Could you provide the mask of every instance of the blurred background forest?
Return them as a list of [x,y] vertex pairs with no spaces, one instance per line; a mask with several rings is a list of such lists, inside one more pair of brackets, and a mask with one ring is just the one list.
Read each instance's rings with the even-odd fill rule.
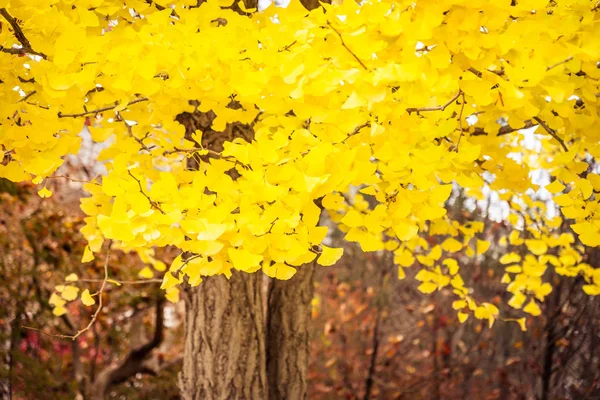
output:
[[[311,332],[310,399],[600,399],[600,305],[596,298],[583,294],[580,280],[554,276],[555,288],[544,303],[541,316],[527,319],[525,332],[516,322],[497,321],[491,329],[486,322],[470,318],[463,324],[458,322],[449,292],[441,291],[428,296],[417,291],[411,267],[407,269],[407,278],[400,281],[390,253],[363,253],[358,246],[342,241],[343,233],[331,229],[333,246],[345,248],[345,255],[335,267],[319,267],[315,281]],[[110,285],[103,293],[105,306],[90,329],[74,341],[46,334],[72,334],[89,322],[95,309],[84,307],[78,300],[69,304],[69,313],[56,317],[49,302],[55,286],[64,283],[67,276],[74,272],[87,287],[100,284],[104,260],[81,264],[85,243],[78,230],[83,223],[79,205],[82,184],[71,179],[53,179],[48,185],[55,194],[49,199],[40,199],[35,186],[0,181],[0,387],[1,399],[83,399],[93,385],[107,385],[110,399],[178,399],[177,376],[180,367],[183,342],[183,303],[168,303],[159,289],[162,272],[150,268],[136,255],[112,252],[109,264],[110,276],[122,283]],[[500,239],[514,229],[506,222],[491,221],[486,208],[466,207],[464,195],[456,192],[448,203],[448,212],[458,222],[478,221],[484,224],[482,236],[493,244],[483,257],[457,256],[467,284],[499,306],[502,315],[511,315],[515,311],[505,305],[510,296],[501,280],[505,267],[497,261],[507,250]],[[580,261],[599,266],[600,250],[589,250]],[[176,254],[163,253],[155,256],[167,265]],[[83,169],[66,166],[63,174]],[[92,180],[92,173],[78,179]]]

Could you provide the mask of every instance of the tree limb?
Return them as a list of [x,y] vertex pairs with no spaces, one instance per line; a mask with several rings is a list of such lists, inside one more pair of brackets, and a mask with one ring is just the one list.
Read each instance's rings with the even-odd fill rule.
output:
[[561,138],[557,135],[556,131],[548,126],[545,121],[542,120],[538,117],[536,116],[532,118],[540,124],[555,140],[557,140],[565,152],[568,152],[569,150],[562,138]]
[[98,400],[104,399],[105,394],[111,386],[124,382],[139,373],[153,375],[157,375],[158,371],[146,363],[147,358],[153,350],[159,346],[162,342],[164,337],[164,314],[163,312],[164,298],[159,294],[156,301],[156,317],[153,337],[146,343],[138,347],[131,350],[120,364],[107,368],[100,373],[92,385],[91,400]]
[[[60,112],[58,114],[58,118],[74,118],[89,115],[94,115],[98,113],[115,109],[120,103],[115,103],[115,104],[97,109],[80,113],[64,114]],[[127,103],[127,106],[150,100],[143,96],[142,98],[137,98]]]
[[0,51],[11,54],[19,54],[19,55],[28,53],[42,57],[43,59],[47,59],[47,56],[43,53],[33,50],[31,44],[23,32],[16,19],[9,14],[5,8],[0,8],[0,13],[13,29],[13,33],[15,37],[19,42],[23,48],[18,49],[14,48],[5,48],[0,45]]
[[411,108],[407,108],[406,111],[410,114],[414,112],[418,113],[421,112],[442,111],[443,111],[450,105],[457,100],[462,93],[464,93],[460,89],[448,102],[444,104],[439,106],[429,107]]
[[363,69],[368,70],[367,66],[360,59],[345,43],[341,34],[328,20],[327,22],[328,26],[338,35],[341,41],[342,46],[351,54],[362,67]]

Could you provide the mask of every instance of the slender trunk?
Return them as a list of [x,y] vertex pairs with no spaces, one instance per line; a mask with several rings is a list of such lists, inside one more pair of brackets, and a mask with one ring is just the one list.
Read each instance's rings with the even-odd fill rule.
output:
[[541,379],[542,383],[541,400],[550,400],[550,395],[553,370],[554,356],[556,348],[555,345],[556,339],[555,328],[557,323],[556,319],[560,318],[560,303],[562,284],[562,280],[560,284],[556,286],[556,293],[552,296],[548,305],[549,310],[547,314],[553,316],[553,318],[549,319],[546,324],[546,341],[543,358],[543,370]]
[[370,360],[369,365],[368,373],[365,385],[365,392],[362,400],[369,400],[371,397],[371,393],[374,381],[375,370],[377,362],[380,341],[379,338],[380,333],[381,313],[381,308],[382,307],[378,306],[376,316],[373,334],[372,343],[372,351]]
[[247,274],[236,271],[228,281],[223,275],[206,278],[197,288],[188,288],[185,295],[186,307],[185,345],[182,370],[179,381],[182,400],[243,399],[267,399],[267,380],[265,370],[264,321],[262,309],[261,273]]
[[298,268],[296,275],[288,281],[274,280],[270,286],[268,298],[267,346],[267,368],[269,391],[269,395],[272,400],[278,400],[282,399],[295,400],[308,399],[308,380],[309,336],[308,327],[311,317],[311,303],[313,296],[313,281],[315,265],[311,263]]

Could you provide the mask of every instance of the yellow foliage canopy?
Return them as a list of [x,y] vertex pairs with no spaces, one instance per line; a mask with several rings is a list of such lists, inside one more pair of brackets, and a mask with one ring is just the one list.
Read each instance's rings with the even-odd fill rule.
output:
[[[155,247],[174,246],[195,257],[193,263],[182,261],[166,275],[165,287],[173,290],[185,274],[198,285],[202,276],[263,270],[269,276],[288,280],[299,266],[315,259],[324,266],[335,263],[342,251],[321,245],[328,228],[318,226],[321,203],[349,240],[360,244],[364,251],[392,250],[399,267],[420,264],[421,291],[431,292],[450,285],[458,298],[460,320],[465,320],[469,311],[492,322],[499,310],[491,304],[473,301],[455,263],[443,262],[460,250],[475,258],[490,248],[480,223],[459,224],[447,217],[445,205],[455,187],[480,200],[485,189],[498,192],[511,208],[510,222],[521,231],[503,241],[525,249],[526,257],[509,254],[502,258],[508,269],[503,280],[515,297],[510,304],[534,315],[552,287],[542,279],[548,265],[564,276],[583,275],[589,295],[600,293],[599,271],[581,262],[582,246],[600,246],[600,178],[595,161],[600,155],[599,105],[600,13],[588,0],[543,0],[495,1],[349,1],[308,12],[298,4],[243,16],[232,10],[231,1],[165,1],[162,7],[144,0],[0,0],[0,147],[3,152],[0,177],[38,183],[52,177],[67,155],[79,153],[82,133],[107,145],[98,157],[109,170],[100,182],[84,186],[91,196],[81,201],[87,217],[84,233],[89,242],[84,261],[89,261],[107,238],[145,255]],[[199,147],[201,132],[188,136],[175,116],[197,110],[215,112],[214,130],[221,131],[231,122],[253,123],[255,135],[251,144],[239,139],[227,143],[222,153]],[[530,173],[541,168],[552,176],[546,187],[577,236],[557,234],[563,217],[548,218],[545,204],[534,204],[532,193],[541,189]],[[65,301],[78,295],[69,285],[53,302],[61,314]],[[419,233],[440,236],[441,246],[431,246]],[[197,169],[187,169],[187,158],[204,155]],[[342,196],[353,186],[361,191],[352,197]],[[239,178],[232,179],[224,173],[234,168]],[[86,291],[84,304],[94,302]],[[39,195],[52,195],[44,186]]]

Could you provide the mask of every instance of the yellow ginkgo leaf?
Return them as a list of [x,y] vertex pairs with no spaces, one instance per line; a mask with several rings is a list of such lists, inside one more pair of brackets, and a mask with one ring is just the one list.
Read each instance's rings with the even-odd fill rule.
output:
[[502,264],[509,264],[518,262],[521,260],[521,256],[516,253],[512,252],[502,256],[499,261]]
[[163,289],[169,289],[174,287],[180,283],[181,279],[176,278],[170,271],[164,274],[163,281],[160,288]]
[[537,255],[541,255],[546,253],[548,249],[548,246],[543,240],[529,239],[524,241],[527,247],[533,254]]
[[522,318],[516,320],[516,321],[519,325],[522,331],[527,331],[526,322],[526,318],[524,317]]
[[88,289],[85,289],[82,293],[81,295],[81,299],[82,303],[86,306],[90,306],[95,304],[96,303],[94,299],[91,295]]
[[288,280],[294,276],[297,272],[296,268],[289,266],[284,263],[274,263],[273,265],[265,266],[263,264],[263,270],[265,274],[273,278],[281,280]]
[[477,240],[476,243],[476,248],[477,254],[481,255],[485,253],[486,253],[489,248],[491,243],[489,241],[481,240]]
[[38,195],[43,198],[47,198],[52,196],[52,191],[51,191],[45,187],[38,191]]
[[74,273],[70,273],[65,279],[66,282],[73,282],[78,281],[78,276]]
[[139,270],[138,276],[143,279],[150,279],[154,277],[154,274],[152,270],[147,266],[140,271]]
[[435,283],[431,282],[423,282],[423,283],[419,285],[418,290],[422,292],[423,293],[428,294],[434,292],[438,287],[439,286]]
[[89,246],[86,246],[84,250],[84,253],[82,257],[81,262],[84,263],[94,260],[94,254],[91,250]]
[[329,266],[333,265],[340,259],[344,252],[343,248],[332,248],[321,244],[322,251],[317,261],[318,264],[324,266]]
[[[165,290],[165,297],[168,301],[172,303],[176,303],[179,302],[180,296],[180,291],[177,287],[172,287]],[[169,276],[169,273],[165,274]]]
[[75,286],[71,285],[66,285],[61,293],[61,296],[64,300],[71,301],[75,300],[77,297],[80,289]]
[[228,254],[232,262],[234,268],[238,270],[243,271],[249,272],[259,266],[260,262],[264,259],[262,255],[254,254],[243,248],[235,249],[237,248],[228,248]]
[[541,314],[541,310],[537,303],[532,299],[531,299],[529,303],[523,308],[523,311],[528,313],[534,316],[538,316]]
[[405,271],[403,270],[405,269],[400,266],[398,268],[398,279],[400,280],[405,279],[406,275]]
[[66,314],[67,310],[62,306],[56,306],[52,311],[53,315],[57,316],[61,316],[65,314]]
[[457,240],[453,238],[448,238],[441,245],[442,249],[448,252],[456,252],[461,250],[462,248],[462,243]]
[[585,293],[592,296],[600,295],[600,285],[583,285],[582,288]]
[[550,184],[545,186],[545,189],[552,194],[555,194],[564,190],[565,189],[565,185],[563,185],[560,181],[556,179],[551,183]]

